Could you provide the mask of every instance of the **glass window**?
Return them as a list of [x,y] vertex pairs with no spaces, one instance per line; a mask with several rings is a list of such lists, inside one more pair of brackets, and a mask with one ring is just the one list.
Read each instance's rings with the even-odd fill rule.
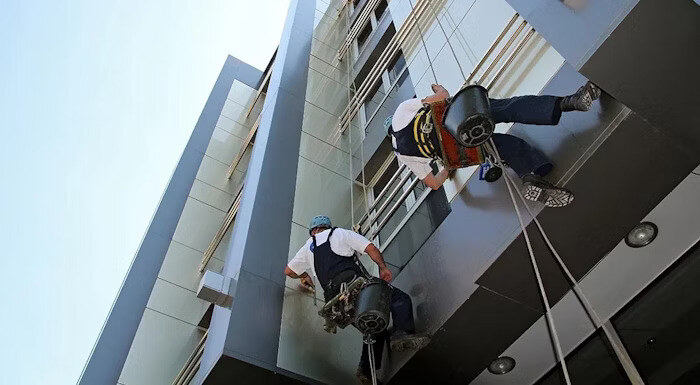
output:
[[383,84],[380,80],[371,93],[367,97],[364,105],[365,109],[365,113],[366,119],[370,119],[372,115],[379,107],[380,103],[383,99],[385,95],[383,87]]
[[366,43],[372,31],[372,28],[371,23],[368,22],[367,24],[358,35],[357,38],[358,51],[361,51],[364,46]]
[[400,51],[395,58],[394,58],[389,67],[388,72],[390,83],[394,83],[397,78],[406,65],[405,58]]
[[377,5],[375,9],[375,18],[376,16],[377,21],[379,21],[387,8],[388,5],[386,0],[381,0]]

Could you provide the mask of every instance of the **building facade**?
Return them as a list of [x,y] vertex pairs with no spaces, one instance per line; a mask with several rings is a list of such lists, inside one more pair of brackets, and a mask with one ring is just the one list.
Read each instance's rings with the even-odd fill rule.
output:
[[[317,312],[323,304],[322,289],[311,295],[282,273],[285,265],[308,238],[308,220],[316,214],[330,215],[336,226],[360,230],[380,248],[394,275],[394,284],[412,296],[418,327],[434,336],[431,344],[421,351],[385,355],[380,378],[391,383],[550,384],[571,382],[590,384],[696,384],[700,371],[695,326],[700,319],[698,240],[700,236],[700,138],[697,117],[684,108],[695,97],[686,84],[698,62],[697,4],[676,0],[661,5],[651,0],[602,3],[502,0],[292,0],[278,50],[263,72],[229,56],[160,203],[81,378],[80,384],[102,384],[353,383],[362,345],[360,333],[351,327],[328,335]],[[492,99],[527,94],[568,95],[591,79],[606,92],[589,112],[566,114],[557,127],[499,123],[496,130],[519,136],[551,157],[556,165],[551,178],[577,193],[572,206],[555,210],[532,205],[524,227],[531,240],[552,312],[543,305],[513,202],[502,179],[492,184],[480,179],[477,167],[463,168],[439,190],[433,192],[397,162],[382,126],[402,100],[429,95],[431,84],[442,84],[453,94],[471,82],[486,86]],[[233,299],[223,307],[198,297],[201,279],[207,270],[221,279],[220,291]],[[647,247],[634,248],[623,240],[639,222],[653,222],[658,234]],[[514,358],[515,367],[503,376],[489,372],[488,365],[503,356]],[[546,313],[550,313],[567,367],[558,362]],[[540,224],[571,275],[564,274],[537,229]],[[653,32],[660,19],[677,27]],[[374,266],[366,255],[359,259],[373,272]],[[586,302],[595,314],[586,314]]]

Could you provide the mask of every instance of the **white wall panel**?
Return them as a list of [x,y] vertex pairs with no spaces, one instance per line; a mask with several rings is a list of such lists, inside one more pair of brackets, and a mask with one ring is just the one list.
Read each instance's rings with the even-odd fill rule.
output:
[[[159,273],[159,278],[183,287],[192,291],[196,291],[202,276],[198,269],[200,263],[203,257],[203,253],[176,242],[172,242],[166,254],[164,262]],[[207,270],[220,272],[224,263],[216,259],[211,259],[207,266]]]
[[[229,118],[245,126],[250,127],[253,125],[258,115],[253,113],[248,117],[245,116],[248,108],[236,103],[236,102],[227,99],[222,109],[221,115]],[[263,108],[261,106],[262,102],[255,105],[259,109]]]
[[197,325],[209,306],[209,303],[196,297],[195,292],[176,285],[159,278],[156,282],[148,303],[147,307],[191,324]]
[[349,227],[351,222],[350,213],[350,180],[324,168],[304,158],[300,158],[298,167],[297,180],[293,217],[293,221],[299,223],[305,223],[312,217],[321,213],[330,216],[336,226]]
[[344,177],[350,178],[350,154],[342,151],[337,148],[326,143],[306,133],[302,133],[300,151],[300,155]]
[[172,239],[200,251],[205,251],[219,228],[227,213],[213,207],[191,198],[187,198],[181,217]]
[[229,133],[219,128],[215,128],[205,154],[225,164],[231,164],[238,153],[243,144],[244,140]]
[[304,117],[302,123],[302,130],[307,133],[327,143],[348,152],[349,144],[349,140],[348,135],[341,135],[338,131],[337,127],[338,117],[308,102],[305,104]]
[[250,130],[250,127],[245,126],[221,114],[216,124],[216,127],[228,132],[233,135],[243,139],[245,138]]
[[227,98],[232,101],[247,108],[249,107],[253,99],[257,92],[258,91],[241,82],[237,80],[234,80],[228,95]]
[[234,195],[207,184],[195,178],[189,196],[223,211],[228,211],[234,199]]
[[119,382],[125,385],[170,384],[198,343],[203,333],[194,326],[146,308],[120,377]]
[[235,194],[239,186],[243,176],[241,172],[234,172],[230,180],[226,178],[226,173],[230,164],[226,164],[216,160],[208,156],[204,156],[198,172],[196,178],[212,186],[231,194]]
[[308,76],[306,99],[309,102],[333,115],[338,116],[344,111],[347,106],[347,83],[339,83],[310,68]]

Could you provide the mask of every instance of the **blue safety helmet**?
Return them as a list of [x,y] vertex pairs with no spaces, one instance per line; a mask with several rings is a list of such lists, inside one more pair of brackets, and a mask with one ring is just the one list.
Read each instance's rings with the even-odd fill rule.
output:
[[333,226],[329,217],[324,215],[318,215],[314,217],[313,217],[310,223],[309,227],[309,231],[311,234],[311,232],[314,228],[321,227],[331,228]]
[[390,130],[392,126],[392,121],[393,115],[391,115],[387,117],[384,122],[384,131],[385,131],[387,135],[389,135],[391,134]]

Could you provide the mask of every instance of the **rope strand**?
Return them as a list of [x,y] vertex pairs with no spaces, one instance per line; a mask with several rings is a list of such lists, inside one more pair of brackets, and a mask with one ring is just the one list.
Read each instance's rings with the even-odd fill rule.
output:
[[[527,230],[521,215],[520,210],[514,195],[513,190],[515,186],[511,186],[511,180],[505,177],[505,182],[519,222],[526,244],[531,262],[546,312],[545,315],[552,337],[557,358],[562,368],[566,384],[571,385],[571,382],[561,345],[552,314],[551,309],[543,283],[542,279]],[[506,172],[505,167],[498,151],[492,139],[490,139],[486,147],[494,155],[496,164]]]
[[[411,14],[413,17],[421,39],[424,50],[425,50],[427,59],[428,59],[429,67],[430,68],[434,78],[435,84],[439,84],[434,68],[431,61],[429,52],[428,51],[427,46],[424,40],[423,34],[419,24],[419,22],[415,14],[413,2],[410,0],[409,1],[412,10]],[[428,7],[432,7],[429,4]]]

